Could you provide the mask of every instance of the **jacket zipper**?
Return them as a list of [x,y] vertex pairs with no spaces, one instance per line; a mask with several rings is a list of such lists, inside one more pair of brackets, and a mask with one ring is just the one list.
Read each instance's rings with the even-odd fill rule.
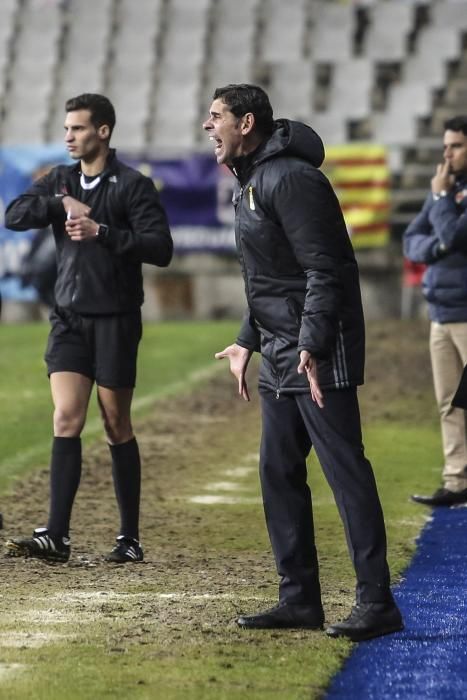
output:
[[[241,238],[240,234],[241,228],[240,224],[241,222],[241,215],[240,215],[238,223],[239,243],[239,254],[240,254],[243,267],[245,270],[245,287],[247,295],[247,301],[249,297],[248,277],[241,244]],[[240,214],[241,214],[244,196],[245,189],[245,185],[241,185],[239,193],[239,200]],[[250,185],[249,190],[249,200],[250,208],[254,210],[253,189]],[[278,383],[276,388],[275,397],[277,401],[280,397],[281,390]]]
[[238,233],[239,249],[239,253],[241,260],[242,266],[245,272],[244,278],[245,280],[245,288],[247,299],[249,305],[249,287],[247,271],[243,253],[243,250],[241,240],[241,218],[243,202],[244,189],[244,185],[241,185],[240,187],[238,208],[239,207],[240,214],[238,222]]

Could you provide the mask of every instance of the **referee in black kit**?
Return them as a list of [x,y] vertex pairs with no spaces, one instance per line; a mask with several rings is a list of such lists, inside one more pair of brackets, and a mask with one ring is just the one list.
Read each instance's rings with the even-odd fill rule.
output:
[[48,525],[35,530],[32,537],[9,540],[5,545],[10,555],[38,557],[66,563],[70,555],[69,527],[72,508],[81,477],[81,433],[84,426],[93,382],[97,387],[97,398],[112,459],[112,471],[121,522],[116,544],[105,559],[118,563],[141,561],[144,555],[139,540],[139,514],[141,469],[138,445],[131,425],[131,404],[136,375],[137,350],[142,333],[141,310],[143,299],[142,262],[164,267],[170,263],[173,245],[166,215],[152,180],[120,162],[109,144],[115,121],[115,109],[106,97],[96,94],[83,94],[66,102],[65,141],[68,152],[77,163],[71,166],[59,165],[33,184],[27,191],[9,204],[6,211],[6,226],[14,230],[24,230],[52,225],[57,249],[58,276],[55,288],[55,306],[50,316],[51,328],[45,357],[54,406],[50,485],[51,492]]

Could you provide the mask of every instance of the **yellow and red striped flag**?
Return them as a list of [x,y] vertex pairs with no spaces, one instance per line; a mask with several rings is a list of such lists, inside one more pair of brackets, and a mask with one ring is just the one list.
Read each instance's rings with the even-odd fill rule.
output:
[[323,170],[330,180],[339,199],[352,243],[357,248],[385,246],[388,242],[390,235],[390,174],[386,148],[381,145],[369,143],[351,143],[343,145],[327,147]]

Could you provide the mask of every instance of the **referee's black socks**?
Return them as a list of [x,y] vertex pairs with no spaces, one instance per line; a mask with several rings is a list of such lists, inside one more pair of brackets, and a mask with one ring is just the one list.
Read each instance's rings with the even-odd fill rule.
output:
[[141,474],[141,465],[138,444],[135,437],[127,442],[116,445],[109,445],[112,459],[112,470],[115,492],[120,512],[121,525],[120,534],[133,539],[139,540],[139,521]]
[[80,482],[82,457],[81,448],[81,437],[53,437],[50,473],[50,507],[48,529],[51,535],[55,537],[68,536],[71,514],[74,500]]

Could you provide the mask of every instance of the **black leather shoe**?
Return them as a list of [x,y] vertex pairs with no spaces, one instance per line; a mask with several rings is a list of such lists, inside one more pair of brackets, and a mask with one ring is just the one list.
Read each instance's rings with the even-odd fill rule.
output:
[[411,498],[414,502],[430,506],[450,506],[458,504],[467,503],[467,489],[455,492],[444,488],[439,488],[432,496],[412,495]]
[[245,615],[238,618],[236,623],[241,627],[247,629],[299,628],[316,629],[323,629],[324,619],[324,612],[320,606],[282,603],[261,613],[250,615]]
[[346,637],[353,641],[358,642],[387,634],[396,632],[404,629],[402,618],[400,612],[395,604],[391,603],[361,603],[357,604],[353,607],[350,615],[346,620],[334,624],[328,627],[326,631],[327,635],[333,637]]

